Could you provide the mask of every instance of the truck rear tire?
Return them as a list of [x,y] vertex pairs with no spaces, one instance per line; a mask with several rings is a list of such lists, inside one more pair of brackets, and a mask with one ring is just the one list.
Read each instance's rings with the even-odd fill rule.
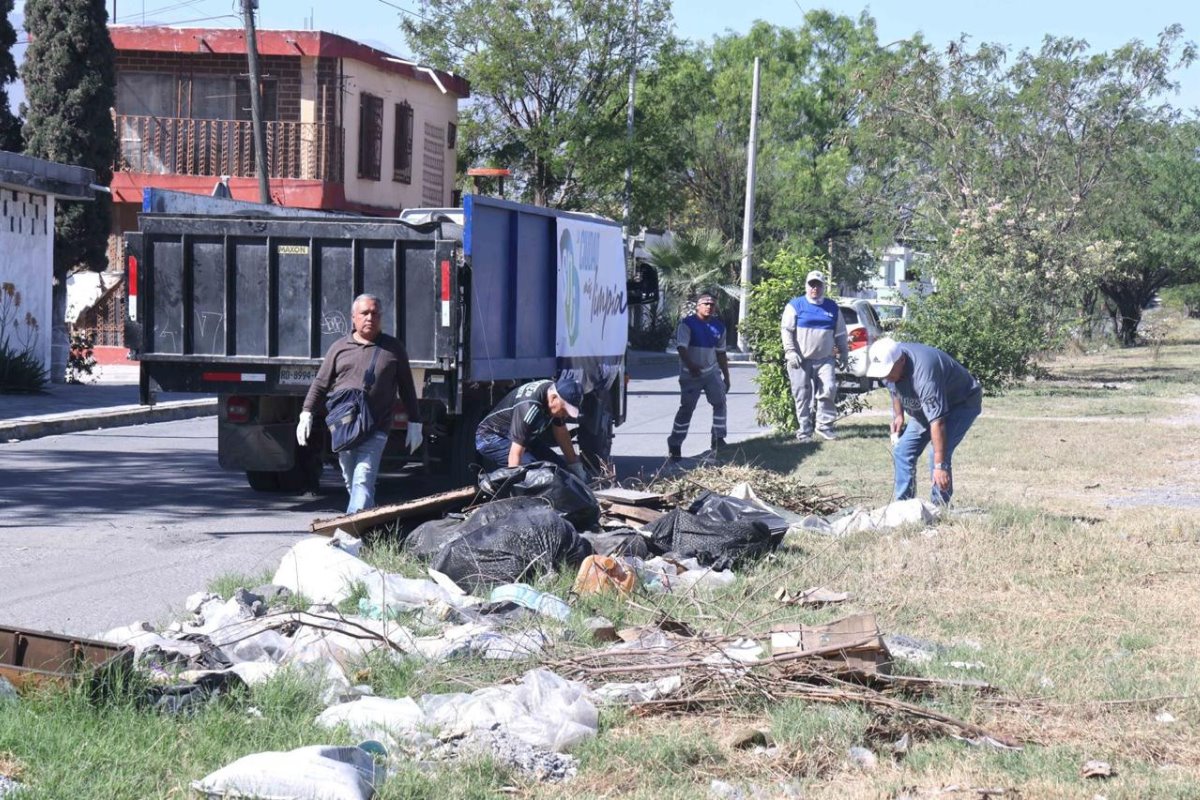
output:
[[471,467],[478,464],[478,455],[475,448],[475,431],[488,410],[478,406],[468,406],[456,422],[450,448],[449,476],[454,486],[465,486],[474,484],[477,478],[476,473]]
[[278,478],[280,473],[272,471],[248,471],[245,472],[248,484],[252,490],[260,492],[272,492],[280,490]]

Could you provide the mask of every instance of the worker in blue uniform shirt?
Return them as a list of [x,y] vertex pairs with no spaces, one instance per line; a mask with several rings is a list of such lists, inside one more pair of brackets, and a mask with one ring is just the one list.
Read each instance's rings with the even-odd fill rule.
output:
[[868,350],[867,377],[884,381],[892,393],[893,415],[891,428],[895,477],[894,499],[898,501],[915,497],[916,462],[927,445],[932,445],[930,457],[932,499],[935,504],[949,504],[953,491],[953,454],[982,409],[982,385],[959,362],[937,348],[913,342],[897,342],[889,337],[877,340]]
[[835,351],[843,364],[848,359],[847,331],[837,303],[825,295],[825,279],[822,272],[815,270],[808,273],[805,294],[794,298],[785,306],[781,320],[781,332],[787,373],[793,398],[798,426],[796,439],[801,442],[812,441],[815,415],[815,432],[824,439],[833,440],[835,436],[837,382],[835,370]]
[[692,416],[702,392],[712,407],[713,416],[710,446],[715,451],[724,446],[727,433],[726,395],[730,386],[730,376],[726,348],[726,327],[719,318],[715,295],[706,292],[698,296],[695,313],[681,319],[676,332],[677,347],[680,360],[680,384],[681,400],[668,441],[669,458],[673,461],[680,460],[682,444],[688,433]]

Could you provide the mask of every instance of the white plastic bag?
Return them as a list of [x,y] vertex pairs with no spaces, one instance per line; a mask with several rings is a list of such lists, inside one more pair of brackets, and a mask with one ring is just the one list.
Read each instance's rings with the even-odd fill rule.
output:
[[365,562],[339,548],[335,541],[318,535],[300,541],[285,554],[272,580],[273,584],[283,586],[315,603],[336,604],[350,597],[356,584],[363,581],[377,571]]
[[374,795],[374,787],[382,778],[371,755],[357,747],[309,746],[286,752],[263,752],[245,756],[193,783],[191,788],[207,798],[255,798],[259,800],[368,800]]

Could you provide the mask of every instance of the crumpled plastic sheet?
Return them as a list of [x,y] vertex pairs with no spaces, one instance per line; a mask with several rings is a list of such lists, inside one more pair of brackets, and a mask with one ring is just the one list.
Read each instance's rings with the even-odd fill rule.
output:
[[634,705],[669,696],[679,691],[682,686],[682,679],[680,675],[671,675],[652,681],[628,683],[611,682],[605,684],[593,690],[593,694],[604,704],[629,704]]
[[564,679],[544,669],[527,671],[519,684],[487,687],[471,693],[425,695],[418,702],[408,698],[366,698],[328,708],[317,717],[316,724],[330,729],[345,723],[353,736],[373,739],[396,746],[420,740],[420,732],[440,737],[463,735],[471,731],[497,728],[539,749],[563,753],[596,734],[598,729],[598,712],[583,684]]
[[860,507],[855,508],[845,515],[830,520],[814,515],[807,516],[801,525],[804,530],[835,536],[841,536],[866,531],[882,531],[908,525],[925,525],[935,522],[940,513],[937,507],[923,500],[914,498],[906,500],[893,502],[873,510],[867,510]]
[[247,755],[193,783],[192,790],[211,800],[242,797],[275,800],[368,800],[385,777],[383,769],[377,766],[371,754],[359,748],[315,745],[284,752],[271,751]]
[[710,590],[722,588],[732,585],[736,580],[736,574],[731,570],[718,570],[702,566],[698,560],[693,558],[670,559],[657,556],[644,561],[630,557],[622,557],[622,562],[636,570],[643,586],[649,591],[659,593],[695,590]]

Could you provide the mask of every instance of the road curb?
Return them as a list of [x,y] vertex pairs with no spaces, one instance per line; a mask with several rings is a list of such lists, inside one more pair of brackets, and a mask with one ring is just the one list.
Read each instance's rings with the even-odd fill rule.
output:
[[217,411],[217,401],[214,397],[196,400],[169,401],[150,406],[130,405],[21,418],[0,422],[0,442],[24,441],[49,436],[116,427],[187,419],[215,415]]

